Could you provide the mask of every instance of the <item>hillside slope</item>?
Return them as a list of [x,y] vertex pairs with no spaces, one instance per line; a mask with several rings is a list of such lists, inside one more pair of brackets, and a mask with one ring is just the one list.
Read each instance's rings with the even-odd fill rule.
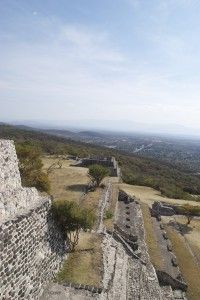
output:
[[122,152],[93,145],[86,143],[79,142],[64,138],[52,135],[50,135],[37,131],[20,129],[14,126],[6,125],[0,125],[0,138],[8,139],[12,139],[17,143],[21,143],[25,142],[37,147],[40,147],[45,154],[73,154],[82,157],[90,155],[109,156],[114,155],[118,161],[121,167],[123,180],[127,183],[152,187],[160,191],[164,195],[175,198],[191,199],[195,200],[192,194],[199,195],[200,193],[200,178],[185,171],[179,169],[171,164],[154,159],[141,157],[137,155],[132,155]]

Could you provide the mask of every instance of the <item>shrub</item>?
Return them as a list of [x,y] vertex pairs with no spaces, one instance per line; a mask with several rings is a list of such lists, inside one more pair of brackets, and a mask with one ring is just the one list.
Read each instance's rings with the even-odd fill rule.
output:
[[35,187],[40,191],[50,192],[50,183],[48,177],[46,173],[42,172],[42,166],[43,166],[42,162],[40,158],[41,153],[39,148],[35,147],[31,144],[27,142],[23,142],[25,143],[17,144],[16,146],[16,150],[19,161],[19,168],[21,176],[22,181],[22,185],[28,187]]
[[104,219],[112,219],[113,217],[113,213],[109,210],[107,210],[105,214]]
[[96,182],[97,186],[99,186],[101,181],[102,181],[103,178],[109,175],[109,170],[103,166],[96,164],[89,166],[89,173],[88,173],[92,180]]
[[85,208],[81,208],[76,202],[64,201],[54,201],[52,205],[52,212],[55,219],[58,223],[63,233],[69,244],[69,247],[70,251],[74,251],[75,248],[78,243],[79,239],[80,230],[82,229],[84,230],[91,229],[94,223],[95,217],[93,212],[92,211]]
[[180,213],[186,216],[187,218],[187,224],[191,224],[190,223],[194,216],[200,216],[200,207],[198,206],[194,206],[187,204],[184,205],[176,207],[176,210]]

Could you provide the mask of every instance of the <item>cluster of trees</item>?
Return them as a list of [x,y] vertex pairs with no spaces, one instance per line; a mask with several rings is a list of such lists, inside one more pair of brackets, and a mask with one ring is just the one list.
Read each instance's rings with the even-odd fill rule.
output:
[[122,170],[123,181],[130,184],[145,185],[159,190],[163,195],[174,198],[179,198],[197,200],[199,198],[194,198],[190,195],[200,195],[200,177],[180,169],[171,164],[162,162],[155,159],[141,157],[137,155],[132,155],[122,152],[97,146],[74,141],[59,137],[50,135],[36,131],[24,130],[12,126],[4,125],[0,125],[0,138],[14,139],[18,143],[23,143],[27,141],[37,147],[41,148],[42,152],[48,154],[66,154],[66,153],[82,157],[90,155],[103,156],[115,156],[119,162]]
[[[16,148],[19,161],[19,167],[23,186],[35,186],[38,190],[48,192],[50,191],[50,185],[47,174],[42,171],[42,164],[41,157],[42,153],[51,154],[69,154],[82,157],[90,155],[101,155],[108,156],[114,155],[119,162],[121,167],[124,181],[129,184],[144,185],[152,187],[160,191],[165,195],[174,198],[193,199],[191,194],[200,195],[200,178],[185,172],[170,165],[155,160],[118,152],[119,151],[105,149],[100,147],[71,141],[61,138],[34,131],[29,131],[20,129],[10,126],[0,125],[0,138],[14,139],[16,143]],[[91,229],[94,223],[95,219],[94,213],[90,210],[80,207],[76,202],[60,201],[53,202],[52,211],[54,217],[57,221],[66,239],[68,240],[69,250],[73,251],[78,243],[80,231],[83,230]],[[96,186],[99,186],[103,178],[109,174],[108,168],[98,165],[90,166],[88,174]],[[179,208],[181,213],[187,216],[187,223],[189,225],[194,215],[200,215],[200,208],[197,206],[184,205]],[[106,218],[112,217],[111,212],[106,212]],[[49,172],[52,172],[50,167]]]
[[123,181],[129,184],[138,185],[142,185],[151,187],[159,191],[164,195],[171,198],[178,198],[190,200],[199,200],[197,196],[194,198],[192,195],[200,195],[200,178],[196,176],[189,173],[184,172],[176,168],[172,165],[151,159],[146,158],[125,156],[120,156],[119,159],[122,171],[122,177]]
[[27,142],[22,143],[18,144],[16,146],[17,155],[19,160],[19,168],[21,176],[22,181],[22,185],[28,187],[36,187],[39,191],[44,192],[42,191],[49,193],[50,189],[50,183],[48,177],[48,175],[42,171],[43,163],[42,165],[41,156],[41,150],[38,148]]
[[[52,205],[52,213],[55,219],[60,227],[65,238],[67,242],[68,247],[68,251],[74,251],[79,241],[80,230],[86,230],[91,229],[95,220],[95,216],[92,210],[80,207],[76,202],[62,201],[54,201]],[[50,190],[50,183],[47,174],[51,172],[54,167],[54,163],[45,174],[42,170],[43,165],[41,159],[41,149],[30,142],[24,142],[16,144],[16,149],[19,161],[19,167],[21,175],[23,187],[24,186],[36,187],[39,191],[44,191],[48,193]],[[103,178],[109,174],[108,169],[100,165],[92,165],[89,169],[88,173],[93,182],[95,186],[99,186]],[[62,167],[61,161],[58,161],[58,167]]]

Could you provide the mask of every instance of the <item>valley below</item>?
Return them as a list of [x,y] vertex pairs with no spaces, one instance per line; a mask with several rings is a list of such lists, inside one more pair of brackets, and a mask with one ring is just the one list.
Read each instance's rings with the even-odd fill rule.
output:
[[[107,147],[107,142],[103,147],[89,141],[77,141],[48,133],[5,125],[0,125],[0,138],[14,139],[21,160],[24,154],[23,149],[37,152],[29,152],[38,155],[38,164],[41,169],[41,174],[47,181],[43,187],[50,187],[47,192],[40,192],[45,196],[50,193],[53,204],[60,201],[74,203],[83,209],[91,211],[94,216],[94,222],[91,229],[81,230],[77,246],[74,251],[66,251],[62,264],[56,275],[41,291],[40,300],[89,300],[93,299],[104,300],[130,300],[134,299],[175,300],[199,300],[200,288],[200,246],[199,242],[200,232],[200,203],[199,199],[200,189],[200,178],[183,164],[179,169],[177,162],[172,160],[173,164],[165,159],[161,160],[140,155],[146,148],[151,149],[154,144],[148,140],[148,144],[137,144],[134,154],[130,154],[126,149],[119,150],[115,147]],[[107,174],[98,187],[93,188],[88,166],[83,163],[91,160],[101,164],[112,162],[114,168],[118,168],[114,174]],[[41,187],[41,182],[27,181],[22,171],[22,181],[29,186]],[[154,203],[158,203],[163,210],[154,211]],[[188,213],[194,209],[196,213],[192,215],[189,222]],[[24,165],[20,162],[20,168]]]

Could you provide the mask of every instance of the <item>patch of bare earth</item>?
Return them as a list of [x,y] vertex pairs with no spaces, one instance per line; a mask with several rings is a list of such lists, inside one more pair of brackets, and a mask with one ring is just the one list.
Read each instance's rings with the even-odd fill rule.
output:
[[[172,244],[174,253],[176,254],[177,260],[182,274],[184,278],[188,285],[187,295],[188,299],[193,300],[200,300],[200,268],[198,264],[197,259],[195,252],[199,246],[199,241],[195,243],[195,237],[197,233],[196,229],[193,234],[192,225],[186,226],[186,218],[182,216],[176,216],[175,218],[171,217],[166,217],[162,218],[165,223],[165,228],[169,238]],[[200,235],[198,229],[198,235]]]
[[80,240],[78,246],[74,252],[69,254],[68,258],[65,262],[57,277],[59,283],[71,282],[80,284],[91,285],[98,287],[101,285],[102,279],[102,274],[103,258],[101,248],[102,239],[101,235],[98,235],[94,233],[90,233],[82,232],[80,235]]
[[184,216],[175,216],[176,223],[179,224],[180,231],[182,228],[182,234],[184,237],[189,246],[199,265],[200,267],[200,218],[198,217],[194,217],[189,225],[187,225],[187,218]]
[[[98,210],[99,200],[103,191],[103,188],[98,188],[93,192],[85,193],[86,187],[90,180],[87,168],[71,166],[74,162],[73,160],[62,159],[50,156],[43,157],[43,168],[46,172],[49,167],[55,164],[55,166],[49,174],[51,186],[51,193],[53,196],[55,201],[58,200],[74,201],[78,203],[83,207],[90,209],[98,216]],[[100,234],[88,232],[81,232],[79,243],[75,251],[75,252],[69,254],[62,269],[58,275],[58,282],[70,282],[90,285],[99,286],[102,280],[102,267],[103,263],[102,261],[103,257],[101,245],[102,239]],[[60,161],[60,166],[56,163]]]
[[49,176],[51,187],[51,193],[55,200],[79,201],[79,199],[84,192],[87,185],[89,181],[88,172],[88,168],[74,167],[69,165],[73,163],[73,160],[59,159],[51,156],[47,156],[42,158],[43,165],[43,169],[46,171],[52,164],[57,162],[60,160],[61,164],[61,168],[55,166],[49,174]]
[[124,190],[125,192],[131,196],[134,196],[140,199],[140,201],[145,203],[151,206],[154,201],[158,201],[165,202],[173,204],[185,204],[196,205],[200,206],[200,202],[184,200],[182,199],[177,199],[169,198],[162,196],[160,192],[152,188],[144,186],[139,186],[126,184],[122,183],[124,184],[120,184],[120,188]]

